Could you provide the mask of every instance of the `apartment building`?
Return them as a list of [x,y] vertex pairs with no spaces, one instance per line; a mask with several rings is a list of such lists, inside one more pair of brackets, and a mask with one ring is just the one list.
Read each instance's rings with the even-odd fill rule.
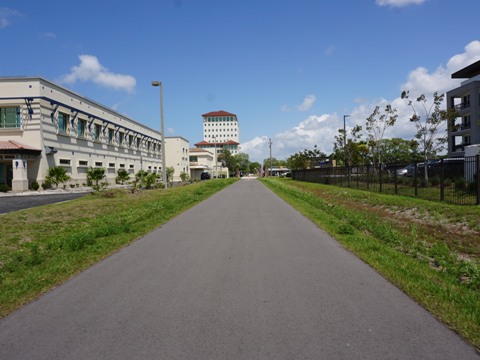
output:
[[450,124],[448,131],[448,153],[449,157],[460,157],[475,153],[466,154],[466,148],[472,149],[471,145],[476,145],[480,144],[480,60],[452,74],[452,78],[457,79],[465,79],[458,88],[452,90],[447,93],[447,109],[455,108],[458,114],[453,124]]
[[107,182],[114,183],[117,171],[122,168],[133,174],[140,170],[144,170],[161,174],[161,133],[150,128],[107,107],[42,78],[32,77],[18,77],[14,78],[0,78],[0,183],[5,183],[15,191],[25,191],[33,181],[42,183],[50,167],[62,165],[70,176],[72,185],[85,183],[89,167],[106,168]]
[[175,137],[165,137],[166,167],[174,167],[173,182],[181,182],[181,174],[185,173],[190,177],[189,162],[189,141],[183,137],[177,136]]

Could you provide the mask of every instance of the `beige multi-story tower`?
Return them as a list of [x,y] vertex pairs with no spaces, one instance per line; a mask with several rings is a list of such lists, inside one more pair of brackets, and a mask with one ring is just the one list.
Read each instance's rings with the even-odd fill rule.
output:
[[240,149],[240,130],[237,115],[221,110],[203,114],[203,141],[194,145],[204,148],[218,148],[217,152],[221,153],[223,149],[227,149],[234,155],[238,154]]

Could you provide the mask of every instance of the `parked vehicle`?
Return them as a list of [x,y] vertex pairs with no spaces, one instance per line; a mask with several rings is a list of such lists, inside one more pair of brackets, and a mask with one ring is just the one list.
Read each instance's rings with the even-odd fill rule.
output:
[[398,169],[397,172],[397,176],[410,176],[409,174],[409,171],[412,175],[410,175],[413,176],[413,171],[414,171],[415,164],[410,164],[402,168]]
[[211,175],[207,172],[203,172],[202,174],[201,172],[201,176],[200,179],[203,180],[207,180],[211,179]]

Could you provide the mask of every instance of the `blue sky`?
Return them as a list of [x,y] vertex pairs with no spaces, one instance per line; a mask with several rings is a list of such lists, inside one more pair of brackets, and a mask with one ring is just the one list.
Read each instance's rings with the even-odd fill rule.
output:
[[392,103],[399,111],[400,119],[387,135],[412,139],[415,129],[408,122],[408,108],[398,99],[403,88],[415,94],[447,91],[460,83],[450,78],[452,72],[480,59],[480,28],[478,24],[479,0],[185,0],[128,1],[6,0],[0,6],[0,37],[4,52],[0,62],[0,76],[40,76],[58,83],[155,129],[159,129],[159,92],[151,84],[152,80],[163,81],[166,136],[181,136],[189,140],[191,145],[203,139],[201,114],[221,109],[238,115],[241,146],[254,162],[268,157],[268,138],[272,139],[272,156],[281,159],[315,145],[327,154],[331,152],[336,131],[343,126],[343,114],[349,114],[347,128],[363,123],[377,104]]

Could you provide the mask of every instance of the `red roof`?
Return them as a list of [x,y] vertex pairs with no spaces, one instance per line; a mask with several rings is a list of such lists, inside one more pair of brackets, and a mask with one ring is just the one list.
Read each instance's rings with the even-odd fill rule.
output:
[[212,142],[202,141],[193,145],[197,146],[208,145],[214,146],[217,145],[217,146],[224,145],[239,145],[239,143],[232,140],[228,140],[230,141],[222,142]]
[[0,151],[9,151],[7,150],[14,151],[18,151],[25,150],[37,152],[41,152],[43,150],[37,148],[26,145],[23,144],[12,140],[8,140],[6,141],[0,141]]
[[229,113],[225,111],[221,110],[218,111],[210,112],[202,115],[202,117],[215,116],[236,116],[235,114]]

